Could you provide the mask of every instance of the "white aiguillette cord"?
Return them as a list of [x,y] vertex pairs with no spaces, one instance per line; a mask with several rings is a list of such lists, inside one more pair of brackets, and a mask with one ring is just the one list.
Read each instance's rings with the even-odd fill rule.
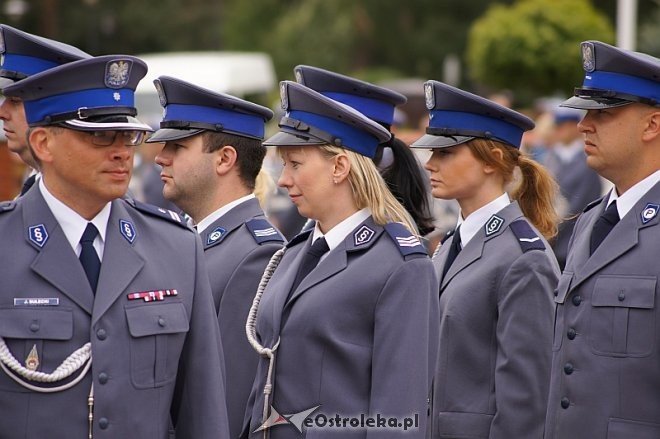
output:
[[[82,380],[91,367],[92,362],[91,347],[91,342],[87,343],[67,357],[52,373],[45,373],[29,369],[24,366],[13,356],[2,337],[0,337],[0,367],[10,378],[23,387],[32,391],[43,393],[53,393],[66,390],[74,386]],[[59,386],[51,387],[40,387],[23,380],[21,377],[34,382],[45,383],[54,383],[69,377],[82,368],[77,377],[68,383]],[[93,386],[92,384],[88,398],[89,414],[89,439],[92,439],[93,415]]]
[[[279,337],[273,348],[267,348],[261,345],[257,339],[255,329],[258,310],[263,293],[275,270],[279,264],[287,247],[283,247],[274,254],[270,260],[262,277],[252,304],[246,323],[246,333],[249,342],[258,354],[265,358],[269,358],[269,365],[263,393],[264,393],[263,424],[265,424],[269,415],[269,409],[270,395],[272,392],[272,375],[275,357],[275,353],[279,346],[280,341]],[[268,437],[269,428],[264,428],[263,433],[264,438]]]

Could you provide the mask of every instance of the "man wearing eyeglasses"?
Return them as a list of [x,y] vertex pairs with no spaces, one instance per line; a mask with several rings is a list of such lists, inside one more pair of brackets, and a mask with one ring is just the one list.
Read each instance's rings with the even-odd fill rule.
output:
[[23,100],[28,128],[28,144],[44,175],[36,187],[16,201],[0,205],[0,350],[0,438],[166,438],[173,432],[178,438],[228,438],[224,383],[224,362],[217,321],[199,238],[174,213],[120,198],[126,191],[131,176],[134,151],[150,128],[135,118],[134,89],[147,72],[146,64],[135,57],[110,55],[73,62],[27,78],[2,89],[6,96]]
[[[91,57],[90,55],[72,46],[52,40],[27,33],[0,23],[0,53],[2,57],[0,63],[0,85],[7,85],[53,67],[70,62]],[[9,150],[17,154],[25,164],[33,170],[21,189],[21,195],[28,191],[38,178],[37,165],[27,145],[27,124],[21,98],[14,97],[1,100],[0,109],[0,118],[3,122],[3,127]]]

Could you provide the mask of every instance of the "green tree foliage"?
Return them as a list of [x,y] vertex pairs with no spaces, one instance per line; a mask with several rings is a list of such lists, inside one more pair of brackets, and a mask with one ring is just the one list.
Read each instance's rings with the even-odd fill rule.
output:
[[474,23],[469,34],[467,58],[471,76],[480,83],[498,88],[509,88],[527,96],[536,96],[558,92],[569,94],[574,86],[582,82],[583,72],[581,68],[579,42],[591,39],[612,43],[614,39],[614,32],[606,17],[596,11],[588,0],[521,0],[510,7],[497,5],[490,8],[485,15]]

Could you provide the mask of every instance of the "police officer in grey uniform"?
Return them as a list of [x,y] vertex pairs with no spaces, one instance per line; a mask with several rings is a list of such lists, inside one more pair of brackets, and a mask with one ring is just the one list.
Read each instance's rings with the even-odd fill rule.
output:
[[160,129],[147,142],[165,142],[164,148],[155,159],[162,168],[165,198],[175,203],[191,216],[202,239],[212,290],[221,331],[226,367],[227,406],[229,415],[231,437],[238,437],[241,431],[246,405],[254,379],[258,360],[245,335],[245,322],[262,274],[273,254],[283,246],[283,238],[266,218],[253,192],[257,175],[261,167],[266,151],[262,145],[265,122],[273,117],[272,110],[225,94],[213,92],[174,78],[162,76],[155,82],[165,113]]
[[[90,55],[72,46],[24,32],[0,23],[0,52],[2,56],[0,67],[0,86],[7,86],[14,82],[56,66],[81,59],[89,58]],[[21,190],[21,196],[33,185],[37,178],[37,165],[27,146],[27,124],[21,99],[17,97],[10,97],[4,99],[0,105],[0,120],[2,120],[8,149],[18,155],[24,163],[34,171],[26,180]]]
[[[551,208],[554,197],[552,179],[542,167],[519,152],[522,133],[534,127],[533,122],[521,114],[480,97],[436,81],[428,81],[425,85],[426,102],[430,117],[427,134],[413,143],[411,147],[432,150],[432,155],[425,167],[430,173],[433,197],[457,200],[461,208],[458,227],[443,242],[433,260],[440,283],[440,333],[438,364],[435,373],[432,416],[433,438],[542,439],[550,370],[552,327],[552,293],[559,275],[557,262],[540,229],[547,237],[556,232],[556,216]],[[517,166],[522,174],[520,186],[512,191],[511,197],[504,191]]]
[[660,246],[659,210],[660,206],[660,60],[644,54],[623,50],[595,40],[581,43],[585,81],[563,105],[588,111],[578,127],[584,136],[587,164],[615,186],[606,196],[588,206],[578,220],[569,247],[567,263],[555,294],[556,310],[551,387],[545,431],[547,439],[622,438],[648,439],[660,437],[660,295],[658,253]]
[[0,238],[4,251],[0,252],[0,385],[0,438],[166,438],[173,427],[180,438],[228,438],[221,344],[200,239],[172,213],[122,199],[130,179],[134,147],[140,143],[149,127],[135,119],[134,89],[148,68],[141,60],[130,56],[112,55],[73,62],[30,77],[3,89],[4,95],[23,99],[29,129],[29,144],[44,176],[25,196],[0,208]]
[[[284,163],[284,169],[278,183],[287,190],[302,215],[317,220],[314,229],[302,233],[275,254],[263,278],[247,323],[250,341],[261,356],[246,416],[245,437],[291,438],[357,437],[364,438],[403,437],[418,438],[425,436],[429,389],[434,366],[437,326],[437,284],[432,265],[417,237],[410,231],[416,229],[409,215],[388,190],[371,159],[378,145],[389,138],[387,130],[356,111],[299,84],[287,81],[281,83],[282,105],[286,112],[280,123],[280,132],[264,143],[278,147]],[[361,416],[373,418],[378,415],[416,420],[415,427],[387,429],[360,423]],[[323,417],[355,417],[358,425],[331,426],[323,423]],[[302,425],[305,418],[313,424]]]

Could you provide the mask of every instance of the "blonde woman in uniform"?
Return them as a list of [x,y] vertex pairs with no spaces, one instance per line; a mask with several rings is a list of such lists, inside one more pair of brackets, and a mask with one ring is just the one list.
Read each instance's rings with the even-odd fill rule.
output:
[[[302,215],[316,220],[315,228],[300,234],[273,257],[260,286],[247,325],[249,339],[262,358],[259,366],[246,416],[245,437],[295,438],[308,437],[424,437],[432,375],[434,368],[438,318],[437,282],[431,262],[414,233],[414,225],[405,210],[391,194],[371,159],[378,145],[389,138],[387,130],[350,108],[299,84],[282,82],[282,103],[286,113],[280,122],[280,132],[266,141],[266,145],[277,146],[285,167],[277,184],[284,187]],[[378,416],[398,419],[406,427],[384,428],[377,425]],[[302,418],[292,418],[283,425],[278,415],[302,413]],[[335,426],[337,418],[349,420]],[[299,425],[308,414],[306,427]]]

